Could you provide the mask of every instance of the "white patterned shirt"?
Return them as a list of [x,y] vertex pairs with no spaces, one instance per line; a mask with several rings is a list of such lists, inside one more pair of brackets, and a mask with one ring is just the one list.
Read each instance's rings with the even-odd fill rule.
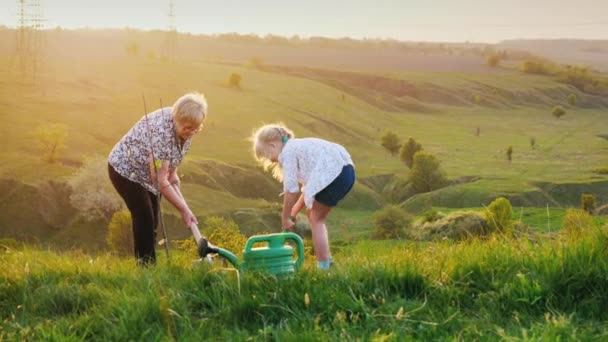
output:
[[295,193],[299,192],[299,184],[303,185],[304,200],[307,208],[312,208],[314,196],[330,184],[338,177],[345,165],[354,165],[349,154],[343,146],[324,140],[316,138],[304,138],[300,139],[291,139],[286,142],[280,154],[278,159],[283,171],[284,192]]
[[[191,139],[183,141],[177,135],[173,119],[171,106],[157,110],[143,117],[122,137],[109,154],[109,164],[122,176],[141,185],[154,194],[158,193],[152,181],[149,161],[149,157],[153,151],[157,167],[161,167],[159,161],[169,161],[169,170],[174,170],[180,164],[190,147]],[[150,144],[153,148],[151,151]]]

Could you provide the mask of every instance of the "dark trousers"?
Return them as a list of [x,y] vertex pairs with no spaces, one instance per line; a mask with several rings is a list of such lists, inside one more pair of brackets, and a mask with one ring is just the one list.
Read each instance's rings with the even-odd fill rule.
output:
[[159,220],[159,202],[157,196],[152,193],[139,184],[128,179],[116,172],[112,166],[108,164],[109,177],[113,185],[126,204],[131,214],[132,220],[132,227],[134,239],[134,248],[135,256],[141,265],[154,264],[156,260],[155,252],[156,230]]

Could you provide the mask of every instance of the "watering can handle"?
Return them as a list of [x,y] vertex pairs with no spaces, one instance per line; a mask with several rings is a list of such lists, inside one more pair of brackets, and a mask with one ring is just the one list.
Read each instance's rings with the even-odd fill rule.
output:
[[284,232],[285,236],[286,234],[285,240],[291,240],[295,242],[297,246],[297,249],[298,257],[295,263],[295,270],[298,271],[302,265],[304,260],[304,246],[302,240],[300,236],[292,232],[288,232],[286,233]]
[[[302,240],[300,236],[292,232],[284,232],[278,235],[283,235],[284,242],[288,240],[291,240],[295,242],[297,246],[298,257],[295,263],[295,270],[298,271],[302,265],[304,258],[304,246]],[[261,242],[269,242],[269,235],[261,235],[259,236],[253,236],[248,239],[244,248],[245,251],[251,250],[252,246],[256,243]]]

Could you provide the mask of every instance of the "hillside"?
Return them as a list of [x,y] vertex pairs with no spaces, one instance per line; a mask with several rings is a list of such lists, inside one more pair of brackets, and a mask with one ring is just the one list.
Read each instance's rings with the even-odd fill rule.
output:
[[[10,50],[4,47],[0,56],[0,139],[1,177],[0,236],[64,241],[68,246],[89,238],[102,246],[106,222],[84,222],[69,204],[66,182],[79,168],[87,156],[107,154],[118,139],[144,112],[142,94],[146,97],[148,110],[170,104],[186,91],[199,90],[209,98],[210,116],[203,132],[194,138],[192,148],[182,167],[185,194],[198,215],[221,214],[232,215],[244,208],[275,214],[280,185],[256,168],[247,139],[253,128],[265,122],[283,121],[301,137],[317,136],[343,144],[352,154],[360,181],[344,209],[373,211],[385,203],[386,187],[408,174],[405,165],[384,151],[378,142],[385,129],[393,130],[403,139],[413,135],[425,149],[437,155],[454,185],[431,193],[402,199],[402,205],[416,212],[429,205],[448,207],[478,207],[501,195],[510,196],[518,206],[579,206],[581,191],[596,193],[601,203],[607,201],[605,189],[608,177],[592,171],[608,164],[608,142],[599,136],[608,134],[607,99],[587,94],[548,77],[523,74],[511,66],[488,68],[481,57],[440,55],[423,57],[424,65],[397,56],[400,65],[389,63],[372,50],[362,56],[346,49],[301,48],[315,56],[299,53],[298,47],[279,47],[292,52],[279,54],[278,47],[258,47],[259,51],[246,44],[222,42],[224,50],[212,44],[207,47],[226,56],[218,61],[201,54],[203,44],[181,45],[179,58],[169,62],[147,51],[160,44],[162,34],[56,31],[47,41],[47,52],[34,84],[22,81]],[[32,134],[38,125],[61,123],[68,127],[66,146],[58,163],[50,164],[41,160],[41,150]],[[268,230],[274,223],[256,216],[243,218],[242,225],[257,221],[255,229]],[[241,90],[227,87],[227,78],[235,72],[242,76]],[[568,113],[559,120],[550,115],[553,105],[564,105]],[[127,56],[126,47],[131,40],[137,41],[141,52],[136,56]],[[171,236],[182,237],[187,234],[171,216]],[[509,144],[515,149],[513,163],[507,162],[504,151]],[[262,63],[256,67],[247,62],[254,56],[261,56]],[[578,96],[574,107],[566,101],[570,93]],[[529,138],[534,137],[538,145],[532,150]],[[385,182],[371,181],[377,176],[385,176]],[[95,235],[82,232],[94,226]],[[64,49],[69,44],[78,45],[79,49]]]

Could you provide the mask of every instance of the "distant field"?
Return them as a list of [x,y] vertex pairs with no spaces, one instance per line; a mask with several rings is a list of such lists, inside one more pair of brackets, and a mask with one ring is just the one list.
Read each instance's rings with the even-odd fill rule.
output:
[[[490,69],[470,56],[414,56],[430,67],[411,63],[411,69],[394,66],[372,50],[360,56],[349,51],[329,57],[328,51],[320,49],[314,53],[327,58],[326,65],[305,54],[270,54],[285,61],[265,60],[261,68],[248,66],[246,61],[231,63],[229,59],[210,59],[189,50],[182,59],[169,62],[147,53],[155,41],[147,35],[127,36],[110,32],[51,32],[49,37],[48,56],[40,68],[35,86],[22,81],[6,46],[0,56],[0,144],[8,148],[0,150],[0,178],[13,179],[32,187],[22,200],[15,202],[12,198],[19,187],[3,189],[7,194],[1,230],[12,232],[17,222],[30,222],[32,231],[39,231],[37,225],[48,220],[35,205],[26,204],[40,197],[35,191],[40,184],[53,180],[64,182],[76,172],[86,156],[108,154],[114,144],[144,113],[142,94],[146,97],[148,112],[159,107],[161,98],[165,107],[187,91],[203,91],[210,103],[209,119],[201,133],[194,138],[191,150],[180,170],[185,181],[184,192],[196,212],[202,215],[230,212],[242,208],[261,208],[278,199],[280,185],[260,172],[253,160],[248,138],[254,128],[263,123],[283,121],[300,137],[317,136],[343,144],[353,156],[359,179],[384,175],[407,177],[408,171],[404,164],[384,151],[378,141],[385,130],[391,129],[404,140],[411,136],[420,142],[425,150],[437,155],[450,179],[475,179],[410,199],[402,205],[416,213],[428,204],[447,207],[478,207],[498,196],[509,196],[516,205],[563,207],[580,203],[580,192],[595,192],[601,205],[606,199],[603,190],[608,176],[592,172],[596,168],[608,166],[608,141],[599,136],[608,134],[607,99],[590,96],[546,77],[525,75],[510,67]],[[369,188],[361,184],[355,189],[356,195],[344,209],[362,211],[354,214],[338,214],[332,224],[348,239],[370,230],[368,216],[383,203],[383,188]],[[41,160],[41,151],[32,134],[38,125],[63,122],[68,128],[68,136],[59,163],[49,164]],[[126,57],[125,44],[134,39],[141,39],[140,54],[134,57]],[[238,61],[255,52],[244,45],[229,53]],[[242,76],[241,90],[227,87],[228,76],[235,72]],[[553,105],[563,105],[568,113],[559,120],[550,115]],[[336,69],[336,63],[351,60],[355,63],[365,60],[366,67],[354,65]],[[249,191],[245,182],[264,184],[266,191]],[[566,98],[573,93],[578,97],[577,106],[568,105]],[[76,51],[60,48],[76,42],[84,44]],[[513,147],[513,162],[507,162],[505,150],[509,146]],[[391,70],[373,69],[374,65],[383,65]],[[535,149],[529,143],[533,136],[536,142]],[[308,57],[310,63],[299,67]],[[409,63],[407,57],[398,63]],[[71,220],[68,225],[81,225]]]

